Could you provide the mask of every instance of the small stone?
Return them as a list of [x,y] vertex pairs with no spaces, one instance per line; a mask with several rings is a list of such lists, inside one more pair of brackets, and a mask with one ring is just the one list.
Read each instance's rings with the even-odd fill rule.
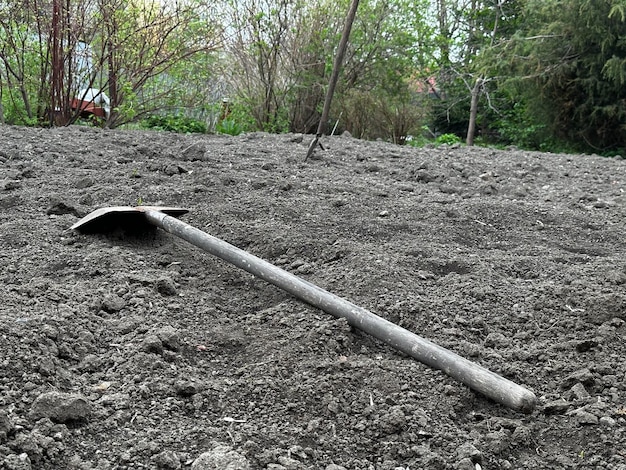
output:
[[187,169],[179,165],[173,164],[168,164],[170,165],[166,165],[163,169],[163,173],[169,176],[173,176],[175,175],[188,173]]
[[102,362],[98,356],[91,354],[87,354],[78,365],[79,370],[89,372],[94,372],[98,370],[101,366]]
[[101,309],[108,313],[113,313],[117,312],[121,310],[125,307],[125,302],[122,298],[115,294],[108,294],[102,299]]
[[619,384],[619,380],[617,376],[612,374],[607,374],[609,375],[604,375],[602,378],[602,382],[605,387],[608,388],[617,386]]
[[284,468],[288,470],[299,470],[303,468],[298,460],[285,456],[279,456],[278,459],[278,463]]
[[107,459],[102,458],[98,460],[95,468],[99,470],[112,470],[113,468],[113,464]]
[[456,454],[458,459],[461,460],[468,458],[473,463],[481,462],[482,458],[482,454],[473,444],[469,443],[465,443],[458,447]]
[[79,211],[76,208],[61,201],[54,200],[50,204],[46,210],[46,215],[59,215],[72,214],[76,216],[76,217],[80,217]]
[[41,394],[36,398],[31,408],[31,415],[34,419],[47,418],[54,422],[61,423],[80,421],[88,419],[92,413],[92,405],[86,398],[81,395],[54,391]]
[[533,437],[531,429],[526,426],[521,425],[516,427],[512,435],[512,441],[519,445],[524,444],[522,445],[527,445],[532,442],[532,437]]
[[175,392],[179,395],[186,397],[192,396],[196,394],[202,390],[202,384],[193,381],[185,380],[180,380],[175,382],[174,387]]
[[454,466],[455,470],[476,470],[474,462],[469,458],[463,458]]
[[307,274],[311,274],[314,270],[314,268],[311,264],[307,263],[305,263],[297,268],[295,272],[299,275]]
[[231,447],[224,445],[218,445],[211,451],[203,453],[195,459],[191,466],[191,470],[248,470],[251,468],[249,463],[245,457],[235,451]]
[[392,434],[401,431],[406,425],[406,416],[401,407],[399,406],[392,406],[386,414],[381,417],[379,427],[380,425],[381,430],[388,434]]
[[175,283],[171,278],[167,277],[163,277],[156,281],[156,288],[157,292],[164,296],[173,296],[178,295],[178,290],[176,287]]
[[161,340],[155,334],[151,334],[146,336],[143,340],[141,344],[141,349],[146,352],[160,354],[163,350],[163,344]]
[[566,455],[558,455],[554,457],[554,463],[558,464],[561,468],[574,468],[575,464],[572,458]]
[[182,468],[181,462],[179,457],[177,453],[173,451],[167,450],[158,454],[154,457],[154,461],[158,469],[163,470],[178,470]]
[[607,427],[612,427],[616,425],[616,420],[611,417],[607,416],[606,416],[599,418],[599,424],[604,426]]
[[494,453],[499,453],[503,452],[507,450],[510,444],[510,437],[508,432],[504,430],[501,430],[488,433],[485,436],[486,445],[488,450]]
[[130,407],[130,396],[125,393],[110,393],[102,396],[102,398],[98,402],[100,405],[112,408],[116,410],[129,409]]
[[544,414],[562,414],[566,412],[570,406],[569,402],[562,398],[549,402],[545,404],[544,409]]
[[437,176],[433,175],[427,171],[423,169],[421,169],[415,173],[415,178],[418,182],[427,183],[433,182],[437,180],[438,178]]
[[80,179],[75,182],[75,188],[80,189],[85,189],[90,187],[94,185],[94,181],[90,178],[89,177],[85,177]]
[[571,389],[571,391],[575,398],[579,399],[588,398],[590,395],[587,391],[582,383],[576,383]]
[[321,424],[321,420],[317,418],[313,418],[308,422],[307,426],[306,431],[310,433],[315,431],[318,430]]
[[577,383],[581,383],[585,386],[592,386],[595,382],[595,376],[588,368],[584,368],[574,372],[565,378],[565,379],[561,385],[562,389],[569,389]]
[[88,193],[81,196],[78,201],[81,204],[86,206],[90,206],[94,204],[94,202],[93,197],[91,193]]
[[31,461],[26,453],[22,453],[18,455],[16,454],[11,454],[5,457],[2,469],[11,470],[31,470],[32,468]]
[[14,430],[14,426],[11,420],[7,414],[4,410],[0,410],[0,443],[4,442],[7,438]]
[[2,186],[4,190],[8,191],[12,190],[19,189],[22,187],[21,182],[20,182],[16,180],[4,180],[0,185],[1,186]]
[[334,464],[330,464],[326,466],[324,470],[347,470],[346,467]]
[[595,339],[586,339],[584,340],[578,340],[573,342],[573,344],[577,352],[581,353],[590,351],[591,350],[599,345],[599,342]]
[[510,340],[500,333],[492,332],[487,335],[484,341],[484,346],[486,347],[493,348],[504,347],[509,346]]
[[159,329],[156,333],[156,335],[162,343],[164,347],[171,350],[176,351],[180,350],[182,342],[179,332],[175,328],[169,325]]
[[593,414],[586,411],[582,409],[577,409],[568,414],[573,415],[577,423],[581,425],[598,425],[599,421],[598,417]]
[[340,410],[339,403],[335,400],[333,400],[329,402],[327,406],[328,410],[334,414],[337,414]]

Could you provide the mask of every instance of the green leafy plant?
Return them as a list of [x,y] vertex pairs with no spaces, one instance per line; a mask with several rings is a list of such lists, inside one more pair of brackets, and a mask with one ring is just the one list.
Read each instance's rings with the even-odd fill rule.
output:
[[215,129],[217,133],[225,134],[233,136],[240,135],[243,131],[243,127],[234,120],[232,119],[225,119],[219,122],[218,122]]
[[448,133],[440,135],[436,138],[435,143],[438,145],[451,145],[456,144],[461,142],[461,140],[457,135],[449,133]]

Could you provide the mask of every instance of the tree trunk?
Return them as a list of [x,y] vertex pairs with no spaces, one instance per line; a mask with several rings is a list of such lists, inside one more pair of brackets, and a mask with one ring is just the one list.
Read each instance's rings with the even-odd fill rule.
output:
[[441,63],[447,67],[450,63],[450,40],[451,34],[448,21],[448,8],[446,0],[437,0],[438,10],[439,32],[441,37],[440,42]]
[[2,102],[3,104],[4,89],[5,87],[3,82],[2,81],[2,77],[0,74],[0,124],[5,124],[4,113],[4,108]]
[[478,107],[478,100],[483,79],[479,77],[476,81],[474,86],[471,92],[471,101],[469,121],[466,142],[467,146],[473,146],[474,142],[474,138],[476,126],[477,113]]
[[61,21],[63,16],[62,9],[62,4],[60,0],[54,0],[52,6],[53,10],[52,17],[52,62],[50,112],[50,125],[57,125],[61,123],[65,109],[62,100],[63,78],[63,49],[62,40]]

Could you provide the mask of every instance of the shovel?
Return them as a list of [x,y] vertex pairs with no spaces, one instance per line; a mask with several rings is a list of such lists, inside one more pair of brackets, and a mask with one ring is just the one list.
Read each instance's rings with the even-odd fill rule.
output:
[[158,227],[284,290],[299,299],[336,317],[346,319],[349,324],[375,337],[390,346],[409,355],[432,368],[438,369],[474,390],[495,401],[512,409],[531,414],[537,402],[536,396],[529,390],[470,361],[379,316],[247,252],[181,221],[177,217],[189,211],[185,209],[172,207],[140,206],[136,207],[110,207],[96,210],[75,223],[71,229],[83,232],[95,232],[102,231],[114,225],[131,228],[147,224]]

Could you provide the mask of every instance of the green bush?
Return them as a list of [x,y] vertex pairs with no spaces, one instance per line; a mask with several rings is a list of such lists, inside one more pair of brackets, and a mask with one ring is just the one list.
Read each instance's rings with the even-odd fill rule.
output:
[[394,94],[378,91],[354,89],[338,95],[336,112],[341,118],[341,123],[343,127],[356,137],[370,140],[381,139],[402,145],[412,142],[412,137],[421,132],[431,105],[425,98],[404,89]]
[[181,115],[153,115],[144,120],[142,124],[144,128],[156,130],[170,131],[180,133],[206,133],[207,129],[206,124],[202,121]]
[[18,99],[12,99],[10,94],[16,92],[10,91],[3,96],[1,105],[2,109],[1,121],[4,123],[14,125],[22,125],[31,127],[36,126],[40,123],[36,117],[28,117],[28,116],[22,101]]
[[442,144],[451,145],[456,144],[461,142],[461,139],[455,134],[447,133],[441,135],[436,138],[435,143],[438,145],[444,145]]
[[218,133],[234,136],[241,134],[243,131],[243,127],[239,124],[233,119],[224,119],[216,124],[215,130]]

